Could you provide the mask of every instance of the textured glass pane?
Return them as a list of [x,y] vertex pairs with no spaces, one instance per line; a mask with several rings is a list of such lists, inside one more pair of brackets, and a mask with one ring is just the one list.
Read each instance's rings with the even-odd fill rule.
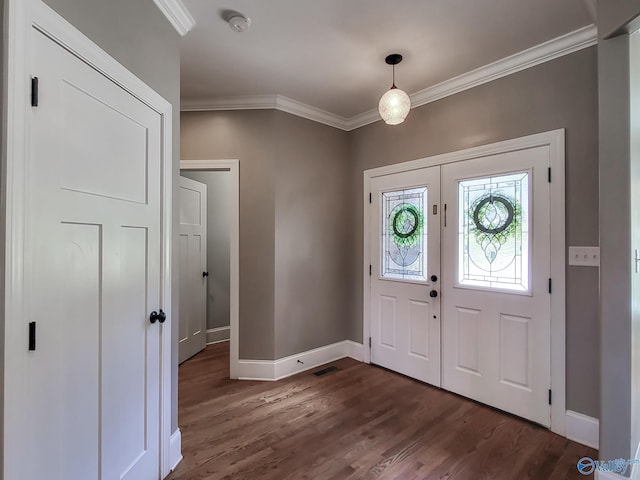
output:
[[529,291],[529,174],[525,172],[463,181],[459,183],[458,276],[458,284],[465,285],[522,291]]
[[426,187],[410,189],[383,193],[382,226],[382,276],[386,278],[420,281],[425,281],[427,237],[425,222],[425,214],[427,198],[427,191]]

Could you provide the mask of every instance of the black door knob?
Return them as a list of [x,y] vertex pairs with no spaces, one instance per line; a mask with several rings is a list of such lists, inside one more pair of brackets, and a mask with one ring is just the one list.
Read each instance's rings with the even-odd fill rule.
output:
[[435,298],[439,295],[438,294],[437,290],[431,290],[429,294],[431,298]]
[[155,321],[160,321],[158,322],[163,323],[166,321],[166,316],[165,312],[161,309],[160,308],[159,312],[153,311],[150,315],[150,323],[153,324],[157,322]]
[[438,279],[437,275],[433,274],[435,275],[431,275],[430,279],[432,280],[430,281],[436,282]]
[[202,272],[203,279],[205,277],[207,277],[209,276],[209,272]]

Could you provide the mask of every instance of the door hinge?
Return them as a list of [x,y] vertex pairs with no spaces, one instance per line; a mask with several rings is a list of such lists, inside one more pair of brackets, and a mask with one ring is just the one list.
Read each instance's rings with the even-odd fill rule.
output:
[[548,182],[551,183],[551,167],[549,167],[548,170]]
[[368,340],[369,342],[369,347],[370,349],[372,345],[372,341],[370,336]]
[[36,349],[36,322],[30,322],[29,325],[29,339],[28,350],[31,351],[35,351]]
[[549,278],[548,285],[548,291],[551,295],[552,291],[552,280],[553,279]]
[[372,273],[372,265],[370,265],[369,268],[369,274],[371,277]]
[[31,80],[31,106],[33,107],[37,107],[38,105],[39,87],[39,82],[38,77],[32,77]]
[[552,391],[550,388],[548,391],[548,404],[551,405],[552,405]]
[[371,205],[372,201],[372,193],[370,193],[369,196],[369,202]]

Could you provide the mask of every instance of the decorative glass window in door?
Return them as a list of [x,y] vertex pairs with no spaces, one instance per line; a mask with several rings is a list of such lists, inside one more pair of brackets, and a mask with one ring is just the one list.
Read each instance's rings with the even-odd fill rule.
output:
[[523,291],[529,291],[529,172],[522,172],[505,175],[495,176],[463,181],[459,182],[458,279],[458,284],[496,289]]
[[427,187],[421,187],[410,189],[382,193],[383,202],[382,235],[382,277],[386,278],[426,282],[427,260],[426,252],[427,246],[427,236],[425,220],[425,216],[427,197]]

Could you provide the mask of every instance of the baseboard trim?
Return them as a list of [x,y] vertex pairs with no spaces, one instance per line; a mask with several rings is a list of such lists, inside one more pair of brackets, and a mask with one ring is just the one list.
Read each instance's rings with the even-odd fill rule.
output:
[[207,329],[206,336],[206,341],[207,345],[228,341],[230,338],[230,326],[223,327],[219,327],[210,329]]
[[359,361],[363,360],[363,345],[349,340],[328,345],[275,360],[239,360],[239,379],[246,380],[276,381],[306,371],[342,358],[349,357]]
[[624,476],[617,473],[597,470],[594,473],[594,480],[629,480],[629,477]]
[[169,456],[170,455],[169,461],[170,469],[172,472],[183,459],[181,452],[181,432],[179,428],[171,435],[170,442]]
[[565,437],[571,440],[595,449],[599,449],[599,420],[595,418],[572,411],[568,410],[567,409],[565,419]]
[[347,356],[361,362],[364,362],[364,345],[350,340],[346,340],[347,352]]

